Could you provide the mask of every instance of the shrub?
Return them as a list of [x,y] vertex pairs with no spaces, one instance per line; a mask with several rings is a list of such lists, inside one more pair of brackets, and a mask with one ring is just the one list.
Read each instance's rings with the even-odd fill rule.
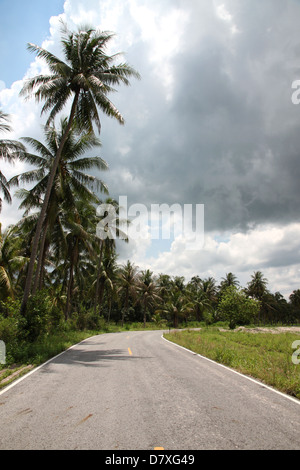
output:
[[0,316],[0,340],[4,341],[5,344],[10,344],[11,342],[15,342],[16,337],[17,339],[18,331],[18,322],[15,318],[9,317],[4,318],[3,316]]
[[258,315],[260,307],[260,302],[251,298],[247,297],[245,293],[234,286],[229,286],[224,292],[219,303],[219,309],[221,316],[225,320],[229,322],[229,326],[232,330],[238,325],[243,325],[251,323]]
[[31,342],[35,340],[46,333],[51,329],[51,317],[52,305],[50,297],[45,291],[40,291],[29,298],[25,315],[26,323],[24,326],[24,331],[27,340]]

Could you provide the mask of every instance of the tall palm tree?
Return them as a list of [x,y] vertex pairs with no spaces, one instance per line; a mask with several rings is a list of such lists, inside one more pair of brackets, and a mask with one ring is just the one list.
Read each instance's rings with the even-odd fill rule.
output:
[[225,278],[222,278],[221,286],[227,287],[232,285],[237,287],[239,286],[239,282],[237,278],[233,273],[230,272],[226,274]]
[[143,315],[144,327],[146,327],[146,321],[147,311],[150,307],[155,305],[155,303],[161,300],[159,293],[159,287],[154,278],[153,279],[153,274],[150,270],[146,270],[141,273],[140,279],[138,283],[138,287],[137,288],[139,296],[139,300],[142,306],[143,310]]
[[268,280],[264,277],[262,272],[258,271],[251,276],[252,278],[250,282],[248,284],[247,290],[247,294],[256,299],[261,301],[264,295],[268,292],[267,289]]
[[[89,220],[84,220],[84,207],[81,210],[75,209],[75,214],[71,214],[68,218],[68,232],[66,237],[68,248],[69,271],[67,285],[67,293],[65,313],[65,319],[67,320],[71,312],[71,300],[74,283],[75,281],[74,276],[78,269],[78,263],[82,254],[86,256],[93,257],[94,251],[93,242],[96,236],[88,231]],[[79,205],[83,205],[84,201],[79,201]]]
[[185,317],[186,314],[191,311],[192,307],[192,303],[188,301],[186,297],[183,292],[178,289],[173,289],[170,293],[168,301],[161,307],[156,310],[156,313],[161,314],[167,315],[168,319],[172,319],[174,328],[178,328],[179,319]]
[[122,237],[123,240],[128,243],[128,237],[120,228],[120,222],[124,222],[128,223],[130,221],[120,220],[119,215],[120,209],[119,204],[116,200],[109,197],[105,200],[103,206],[100,212],[99,214],[97,209],[97,214],[99,217],[96,232],[99,239],[99,253],[98,264],[95,293],[94,310],[94,314],[96,315],[97,306],[99,302],[99,315],[101,310],[101,297],[99,295],[101,271],[103,271],[103,263],[102,263],[104,251],[110,252],[112,254],[116,246],[116,238]]
[[124,324],[125,313],[128,314],[129,305],[129,301],[130,297],[135,298],[137,291],[137,267],[128,260],[126,264],[122,265],[119,271],[118,277],[119,285],[118,292],[120,295],[124,295],[124,307],[122,310],[122,327]]
[[[20,142],[6,139],[0,139],[0,159],[10,162],[12,162],[19,157],[25,152],[25,148]],[[12,201],[10,193],[10,182],[6,178],[0,170],[0,189],[4,196],[4,199],[9,203],[13,202]],[[0,132],[8,132],[12,130],[9,124],[9,115],[0,110]],[[2,200],[0,197],[0,213],[2,208]]]
[[216,301],[217,289],[217,288],[215,284],[216,282],[214,278],[213,277],[209,277],[204,279],[201,281],[201,289],[206,295],[208,299],[212,302]]
[[[80,134],[77,128],[73,126],[68,134],[54,180],[54,184],[50,194],[48,209],[42,229],[42,234],[33,292],[34,293],[40,283],[40,277],[43,270],[43,263],[46,251],[49,246],[53,232],[55,236],[60,235],[67,214],[76,215],[77,211],[77,200],[83,200],[86,206],[90,203],[99,203],[99,200],[91,190],[96,189],[107,194],[108,190],[104,182],[97,177],[85,173],[90,169],[107,170],[108,166],[104,160],[97,156],[92,157],[84,156],[85,152],[101,145],[100,141],[95,137],[94,133],[88,132]],[[37,168],[16,176],[11,180],[17,184],[38,181],[30,190],[17,193],[23,200],[20,208],[26,209],[26,215],[29,209],[35,208],[40,209],[41,201],[49,180],[53,161],[67,125],[67,120],[62,118],[59,130],[53,126],[45,127],[45,144],[31,138],[24,138],[25,142],[31,145],[39,154],[27,153],[25,160]]]
[[260,323],[262,312],[267,308],[268,310],[270,306],[268,301],[266,299],[269,293],[267,287],[268,282],[261,271],[257,271],[252,275],[250,283],[248,282],[246,290],[246,294],[260,301],[261,305],[258,316],[258,322]]
[[121,114],[109,99],[108,94],[114,90],[112,86],[120,84],[129,85],[129,78],[133,76],[139,78],[138,73],[126,63],[114,65],[117,54],[110,56],[105,53],[105,48],[114,35],[97,31],[90,27],[82,29],[75,33],[68,30],[65,24],[63,28],[62,44],[65,61],[58,58],[48,51],[33,44],[28,44],[28,49],[46,61],[50,71],[49,75],[40,75],[28,80],[21,91],[21,95],[28,97],[34,95],[37,101],[44,101],[42,113],[50,111],[46,126],[53,122],[57,114],[61,112],[69,100],[72,99],[72,103],[68,121],[53,162],[33,243],[21,310],[21,313],[25,312],[28,299],[31,289],[34,265],[41,233],[56,172],[67,137],[75,120],[80,129],[92,131],[94,122],[99,132],[101,127],[98,107],[107,115],[116,119],[123,125],[124,120]]
[[[106,245],[102,244],[100,249],[102,254],[101,270],[99,273],[99,266],[97,272],[97,282],[96,282],[98,291],[96,291],[96,303],[99,304],[98,309],[98,313],[100,317],[102,310],[102,306],[104,294],[106,293],[107,305],[107,320],[109,324],[112,305],[112,301],[114,297],[116,297],[117,266],[116,260],[117,256],[115,252],[115,246],[107,244]],[[104,246],[104,250],[102,249]]]
[[232,286],[239,287],[239,282],[237,278],[233,273],[230,272],[226,274],[227,275],[223,278],[222,279],[219,288],[219,295],[220,297],[223,293],[227,288],[227,287]]

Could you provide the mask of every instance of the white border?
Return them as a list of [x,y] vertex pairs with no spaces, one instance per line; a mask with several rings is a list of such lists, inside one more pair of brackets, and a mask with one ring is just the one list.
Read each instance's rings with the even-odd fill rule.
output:
[[162,338],[167,342],[180,348],[199,357],[217,365],[226,369],[259,385],[277,394],[290,400],[299,405],[300,405],[300,400],[298,400],[298,399],[288,395],[267,385],[237,371],[229,367],[215,361],[199,354],[195,353],[195,352],[175,343],[168,340],[162,335],[161,338]]

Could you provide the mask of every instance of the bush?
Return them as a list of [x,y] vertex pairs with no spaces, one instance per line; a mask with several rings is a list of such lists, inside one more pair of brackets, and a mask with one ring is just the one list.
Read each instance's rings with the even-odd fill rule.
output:
[[260,302],[251,298],[247,297],[245,293],[234,286],[229,286],[225,291],[221,298],[219,305],[219,310],[222,318],[229,322],[229,326],[232,330],[238,325],[245,325],[253,322],[258,315],[260,307]]
[[4,341],[5,344],[9,344],[15,341],[18,335],[18,320],[17,322],[15,318],[8,317],[4,318],[3,316],[0,316],[0,340]]
[[9,298],[6,302],[0,301],[0,340],[1,340],[8,344],[11,343],[15,343],[22,335],[22,331],[26,324],[26,320],[20,315],[20,302]]
[[50,298],[45,292],[40,291],[29,298],[27,305],[25,317],[26,321],[25,328],[26,335],[26,339],[31,342],[36,340],[40,336],[44,335],[49,327],[50,321],[50,315],[52,304],[51,306]]
[[74,312],[69,320],[74,325],[74,329],[78,329],[82,331],[85,330],[102,330],[106,331],[108,328],[106,321],[103,316],[99,316],[99,313],[94,313],[94,309],[89,310],[82,310],[79,312]]

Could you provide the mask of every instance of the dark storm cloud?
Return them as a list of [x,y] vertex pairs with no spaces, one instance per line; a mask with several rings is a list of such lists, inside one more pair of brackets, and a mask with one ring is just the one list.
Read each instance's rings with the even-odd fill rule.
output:
[[[127,123],[120,135],[120,145],[128,146],[128,151],[121,155],[118,148],[110,146],[112,190],[129,195],[133,202],[204,203],[206,208],[206,229],[246,228],[250,224],[269,222],[284,223],[299,219],[299,207],[300,140],[299,136],[300,108],[291,103],[291,85],[299,70],[297,61],[300,45],[297,21],[300,15],[299,3],[289,1],[242,1],[227,2],[226,7],[233,18],[231,22],[218,18],[212,4],[180,2],[189,14],[189,22],[185,24],[181,50],[169,60],[173,77],[172,100],[166,100],[164,87],[148,59],[151,47],[147,42],[137,42],[129,50],[130,59],[142,74],[142,81],[120,97],[120,105],[127,116]],[[121,177],[125,170],[130,172],[131,180]]]

